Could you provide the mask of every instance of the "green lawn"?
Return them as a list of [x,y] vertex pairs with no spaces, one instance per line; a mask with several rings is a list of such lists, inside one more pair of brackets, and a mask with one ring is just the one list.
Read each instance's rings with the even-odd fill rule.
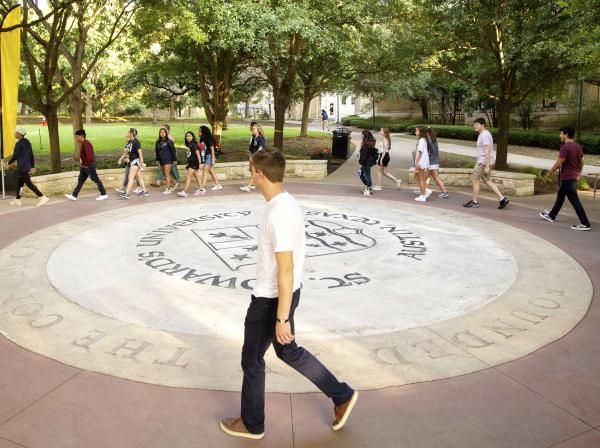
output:
[[[132,122],[128,123],[95,123],[85,126],[88,138],[93,144],[99,169],[117,167],[116,162],[125,145],[127,132],[132,126],[138,130],[138,137],[144,150],[145,161],[151,165],[155,159],[154,148],[160,127],[146,122]],[[299,137],[300,129],[296,127],[284,128],[284,152],[287,159],[309,159],[312,153],[331,147],[331,134],[326,132],[309,132],[309,137]],[[228,129],[223,131],[222,142],[222,154],[218,157],[219,162],[247,161],[247,153],[250,136],[248,125],[230,124]],[[49,144],[47,128],[36,125],[20,125],[27,130],[27,137],[31,141],[36,157],[36,166],[41,175],[49,172]],[[62,171],[78,170],[78,163],[72,159],[74,144],[72,127],[68,124],[61,124],[59,128],[61,149]],[[177,148],[183,148],[185,134],[189,129],[197,134],[198,122],[178,122],[170,123]],[[274,130],[272,126],[264,127],[268,147],[272,144]],[[178,158],[180,164],[185,164],[185,152],[179,149]]]
[[[138,123],[93,123],[85,126],[87,137],[92,143],[96,153],[108,152],[112,153],[120,151],[125,145],[127,132],[132,126],[138,130],[138,137],[144,149],[153,149],[158,136],[160,125],[156,125],[140,122]],[[229,129],[223,131],[222,140],[222,147],[225,152],[230,148],[236,148],[241,145],[247,150],[250,133],[247,125],[235,125],[229,125]],[[31,143],[36,154],[48,154],[49,150],[48,128],[37,125],[22,125],[27,131],[27,136]],[[190,130],[197,135],[199,126],[197,122],[177,122],[169,123],[177,146],[183,147],[185,133]],[[74,145],[72,125],[60,124],[59,129],[61,154],[68,157],[73,151]],[[284,138],[299,137],[299,128],[286,128],[284,132]],[[273,127],[264,127],[268,145],[273,139]],[[309,132],[309,136],[314,137],[328,136],[331,134],[320,132]]]

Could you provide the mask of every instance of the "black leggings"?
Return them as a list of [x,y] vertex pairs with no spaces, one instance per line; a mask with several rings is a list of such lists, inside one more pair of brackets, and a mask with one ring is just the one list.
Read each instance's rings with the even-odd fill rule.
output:
[[38,197],[42,197],[43,195],[37,187],[32,183],[29,173],[18,173],[18,185],[17,190],[16,199],[20,199],[22,196],[22,190],[24,185],[27,185],[33,192]]

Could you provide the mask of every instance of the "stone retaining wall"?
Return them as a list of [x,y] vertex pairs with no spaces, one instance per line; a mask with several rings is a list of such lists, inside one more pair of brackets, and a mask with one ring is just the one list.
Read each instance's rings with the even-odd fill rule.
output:
[[[72,171],[62,173],[31,177],[34,183],[46,196],[60,195],[72,192],[77,183],[79,171]],[[286,177],[320,180],[327,176],[327,160],[286,160]],[[243,180],[249,179],[249,161],[242,162],[218,163],[216,167],[217,176],[220,181]],[[124,168],[98,170],[98,174],[105,188],[110,191],[122,185]],[[157,167],[148,167],[143,172],[144,180],[147,185],[156,180]],[[83,193],[97,191],[96,185],[89,178],[82,189]],[[181,180],[185,179],[186,174],[185,165],[178,165]],[[33,193],[26,187],[23,193],[24,197],[34,197]],[[213,183],[209,176],[209,186]]]
[[[534,185],[535,175],[522,173],[507,172],[494,170],[492,172],[492,180],[498,187],[503,194],[518,196],[526,196],[534,194]],[[446,186],[455,186],[468,187],[472,186],[472,169],[458,168],[440,168],[439,172],[441,178]],[[414,177],[414,168],[411,168],[409,175],[409,184],[418,184],[418,182]],[[487,188],[483,182],[482,183],[483,188]],[[435,184],[432,179],[431,184]]]

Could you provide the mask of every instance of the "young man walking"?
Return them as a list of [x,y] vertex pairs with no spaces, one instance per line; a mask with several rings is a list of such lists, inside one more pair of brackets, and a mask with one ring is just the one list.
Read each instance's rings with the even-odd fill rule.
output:
[[106,191],[96,171],[96,162],[92,144],[86,138],[86,134],[85,130],[81,129],[75,132],[75,138],[80,144],[80,171],[77,185],[72,194],[65,194],[66,199],[76,201],[80,191],[88,177],[97,184],[100,194],[95,200],[104,200],[108,198]]
[[336,379],[334,375],[309,352],[296,344],[294,333],[294,313],[299,304],[301,280],[306,249],[305,240],[305,227],[303,213],[297,201],[284,190],[283,179],[286,161],[278,149],[264,149],[253,156],[251,167],[253,181],[264,197],[267,203],[260,227],[258,245],[256,284],[246,316],[242,360],[243,378],[240,417],[221,419],[220,428],[229,435],[259,440],[264,436],[265,404],[265,367],[264,356],[271,343],[279,358],[313,382],[320,390],[334,401],[334,413],[333,430],[339,430],[344,426],[358,398],[358,392]]
[[34,155],[31,144],[27,138],[25,138],[26,132],[23,128],[18,128],[15,132],[15,138],[18,140],[15,146],[13,155],[8,162],[9,166],[13,167],[17,164],[18,182],[16,197],[17,198],[9,202],[9,205],[18,206],[22,205],[21,199],[23,186],[27,185],[39,199],[36,206],[40,206],[48,202],[49,198],[43,195],[39,189],[31,182],[30,173],[36,172]]
[[327,129],[329,132],[329,117],[325,109],[322,109],[321,114],[322,125],[322,129],[323,131]]
[[509,200],[502,195],[498,188],[491,180],[491,173],[495,160],[495,153],[493,145],[493,138],[490,132],[486,128],[486,123],[484,118],[477,118],[474,122],[474,129],[479,135],[477,141],[477,158],[472,177],[473,185],[473,198],[462,206],[469,208],[475,208],[479,207],[478,199],[481,180],[499,197],[499,203],[498,208],[503,209],[509,204]]
[[564,127],[560,129],[560,139],[563,144],[560,149],[556,162],[547,174],[549,178],[556,170],[560,170],[560,186],[555,203],[551,211],[545,210],[539,213],[542,218],[550,222],[554,222],[564,203],[565,197],[568,198],[576,213],[579,219],[579,224],[572,225],[570,229],[582,231],[589,231],[591,226],[577,193],[577,186],[584,164],[583,149],[573,139],[575,132],[572,127]]

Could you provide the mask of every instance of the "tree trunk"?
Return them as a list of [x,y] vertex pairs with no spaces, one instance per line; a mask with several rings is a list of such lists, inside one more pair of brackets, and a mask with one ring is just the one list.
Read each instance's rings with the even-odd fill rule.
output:
[[285,123],[285,116],[287,107],[285,98],[279,98],[275,98],[274,103],[274,113],[275,117],[274,130],[274,137],[273,146],[283,152],[283,131]]
[[158,110],[156,106],[153,106],[152,111],[152,122],[153,124],[157,124],[158,120]]
[[27,105],[25,103],[21,103],[21,109],[20,114],[23,115],[27,115]]
[[[78,130],[83,129],[83,120],[82,118],[84,105],[82,99],[82,93],[80,88],[78,88],[73,91],[72,95],[70,95],[69,110],[71,117],[73,133]],[[73,140],[74,144],[73,149],[73,159],[77,160],[79,156],[80,145],[77,141],[73,135]]]
[[498,126],[497,137],[496,169],[501,170],[506,170],[507,166],[508,142],[510,121],[511,105],[509,101],[499,101],[497,105]]
[[244,117],[249,120],[251,111],[250,112],[250,107],[252,96],[248,96],[245,101],[245,106]]
[[175,97],[172,96],[169,100],[169,119],[170,121],[174,121],[176,119],[175,108]]
[[303,94],[303,100],[302,117],[300,137],[308,137],[308,124],[310,108],[311,102],[314,97],[309,89],[305,88]]
[[211,123],[211,125],[213,137],[215,141],[215,148],[221,148],[221,139],[224,121],[223,120],[215,119],[213,123]]
[[61,173],[61,162],[60,149],[59,132],[58,109],[55,107],[50,106],[46,114],[47,124],[49,136],[50,152],[50,157],[51,173]]
[[91,124],[92,122],[93,108],[93,99],[91,95],[87,92],[84,93],[86,106],[85,110],[86,124]]
[[422,119],[429,120],[428,103],[428,98],[426,97],[419,97],[419,104],[421,111],[422,115]]
[[451,124],[454,125],[456,124],[456,118],[458,111],[460,103],[460,96],[457,94],[454,95],[454,100],[452,114],[452,120]]

